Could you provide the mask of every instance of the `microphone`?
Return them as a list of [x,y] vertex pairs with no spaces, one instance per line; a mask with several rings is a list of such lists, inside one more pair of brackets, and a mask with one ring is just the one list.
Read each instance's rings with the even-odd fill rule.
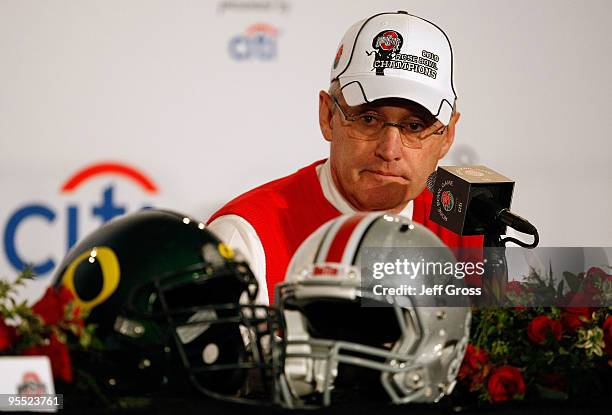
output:
[[536,228],[527,220],[509,211],[514,187],[514,181],[484,166],[442,166],[428,177],[427,186],[434,197],[429,219],[446,228],[460,235],[478,235],[492,233],[505,234],[507,225],[520,232],[533,235],[538,233]]

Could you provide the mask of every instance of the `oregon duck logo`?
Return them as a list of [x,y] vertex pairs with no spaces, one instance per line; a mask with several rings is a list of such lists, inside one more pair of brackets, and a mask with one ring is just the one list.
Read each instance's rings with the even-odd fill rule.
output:
[[[108,247],[102,246],[100,247],[95,247],[83,253],[74,259],[68,266],[62,277],[62,282],[73,294],[78,305],[85,310],[89,310],[102,303],[108,299],[115,291],[119,284],[121,271],[118,259],[114,251]],[[75,285],[75,276],[82,265],[95,265],[100,267],[102,279],[102,287],[91,299],[84,299]]]

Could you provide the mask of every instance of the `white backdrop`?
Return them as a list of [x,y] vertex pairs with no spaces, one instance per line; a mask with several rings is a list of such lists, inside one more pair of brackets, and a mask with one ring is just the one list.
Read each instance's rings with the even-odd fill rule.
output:
[[[0,276],[11,279],[16,275],[15,264],[30,261],[45,271],[27,295],[35,298],[49,282],[52,266],[61,260],[71,240],[81,237],[117,212],[134,210],[145,205],[169,207],[205,219],[227,200],[261,183],[288,174],[328,153],[317,123],[317,93],[328,86],[329,69],[342,34],[353,22],[381,11],[405,10],[436,22],[449,36],[455,52],[455,81],[461,118],[453,150],[442,164],[485,164],[517,181],[512,209],[538,226],[543,246],[612,246],[610,144],[612,58],[607,26],[612,7],[610,1],[429,1],[321,1],[276,0],[160,1],[38,1],[0,0]],[[124,174],[100,165],[111,162],[134,171]],[[61,189],[75,175],[72,190]]]

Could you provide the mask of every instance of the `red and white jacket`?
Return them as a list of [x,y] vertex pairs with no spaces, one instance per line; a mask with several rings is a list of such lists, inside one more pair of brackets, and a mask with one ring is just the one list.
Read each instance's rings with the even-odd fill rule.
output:
[[[326,222],[342,214],[346,214],[356,212],[340,195],[339,191],[334,186],[328,162],[321,160],[299,170],[295,173],[260,186],[232,200],[210,217],[208,221],[208,228],[227,244],[239,250],[245,255],[260,285],[260,295],[257,302],[267,304],[274,293],[274,285],[284,280],[287,267],[292,256],[299,246],[309,235]],[[482,247],[483,241],[481,236],[462,237],[428,220],[433,195],[426,189],[400,214],[424,225],[432,231],[449,247]]]

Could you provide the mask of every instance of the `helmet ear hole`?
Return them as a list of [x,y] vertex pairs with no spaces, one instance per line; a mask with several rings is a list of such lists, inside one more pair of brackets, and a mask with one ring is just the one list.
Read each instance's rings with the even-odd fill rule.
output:
[[187,344],[183,345],[190,368],[191,373],[196,385],[206,390],[223,394],[234,394],[243,386],[247,373],[247,369],[237,369],[236,366],[246,362],[246,352],[238,324],[217,324],[210,327],[203,333],[195,339]]

